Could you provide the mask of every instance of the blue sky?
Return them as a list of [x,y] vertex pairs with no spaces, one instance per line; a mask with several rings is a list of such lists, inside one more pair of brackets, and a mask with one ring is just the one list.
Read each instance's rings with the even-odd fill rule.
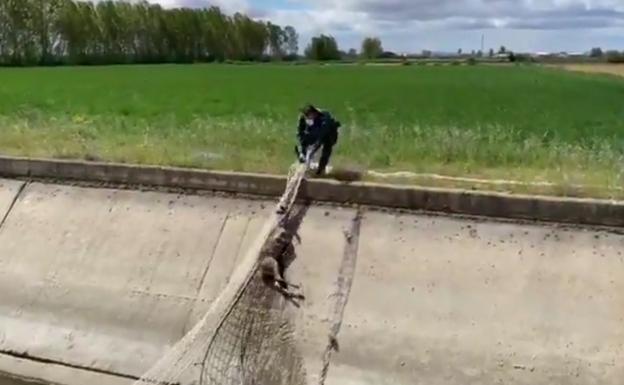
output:
[[200,6],[219,5],[227,12],[243,11],[257,18],[269,20],[281,25],[291,24],[300,32],[302,48],[311,36],[320,33],[332,34],[336,37],[342,49],[358,48],[363,37],[376,35],[382,39],[385,49],[401,52],[418,52],[424,49],[454,51],[460,48],[465,51],[478,50],[481,44],[481,36],[485,35],[485,48],[505,46],[517,51],[585,51],[594,46],[600,46],[606,49],[624,50],[624,0],[151,0],[167,7],[180,6]]

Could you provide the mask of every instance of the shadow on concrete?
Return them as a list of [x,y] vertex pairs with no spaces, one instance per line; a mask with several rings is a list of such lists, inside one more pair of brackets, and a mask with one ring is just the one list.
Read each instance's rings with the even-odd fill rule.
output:
[[308,211],[311,205],[310,201],[305,203],[296,205],[290,214],[282,219],[281,225],[284,230],[280,240],[280,249],[278,249],[276,254],[280,268],[280,273],[283,277],[287,270],[297,258],[294,242],[301,244],[302,240],[299,234],[299,230]]

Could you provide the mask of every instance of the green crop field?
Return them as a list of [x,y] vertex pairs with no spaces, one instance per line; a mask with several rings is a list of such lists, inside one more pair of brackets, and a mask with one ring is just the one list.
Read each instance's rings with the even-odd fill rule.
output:
[[298,107],[309,101],[331,110],[344,124],[333,164],[382,171],[409,171],[461,176],[555,182],[566,193],[565,187],[580,184],[597,186],[594,190],[575,193],[606,196],[623,183],[624,135],[624,79],[525,66],[411,66],[165,65],[157,66],[128,66],[0,69],[0,151],[4,154],[94,159],[263,172],[285,172],[292,159]]

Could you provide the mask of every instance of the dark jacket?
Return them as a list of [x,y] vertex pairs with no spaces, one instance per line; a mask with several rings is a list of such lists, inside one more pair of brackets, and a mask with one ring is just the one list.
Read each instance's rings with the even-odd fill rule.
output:
[[314,122],[312,126],[307,125],[305,117],[301,116],[299,120],[298,131],[297,137],[300,143],[305,145],[326,144],[333,145],[337,142],[338,136],[338,130],[341,126],[340,122],[334,119],[330,113],[323,111],[320,115]]

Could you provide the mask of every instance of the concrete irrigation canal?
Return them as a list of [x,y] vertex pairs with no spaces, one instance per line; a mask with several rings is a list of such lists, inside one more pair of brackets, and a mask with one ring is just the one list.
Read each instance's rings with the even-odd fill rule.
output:
[[[429,215],[365,208],[353,281],[338,340],[341,348],[333,354],[327,384],[337,385],[592,384],[621,384],[624,377],[624,235],[609,229]],[[0,380],[0,384],[24,384],[26,379],[58,384],[131,384],[194,325],[217,295],[276,202],[205,194],[187,194],[84,187],[3,179],[0,188],[0,370],[13,380]],[[345,240],[343,232],[357,213],[353,206],[312,205],[307,211],[299,232],[301,243],[295,245],[296,258],[286,273],[290,281],[302,284],[306,299],[295,311],[299,345],[312,381],[319,372],[332,317],[332,298],[342,262]]]

